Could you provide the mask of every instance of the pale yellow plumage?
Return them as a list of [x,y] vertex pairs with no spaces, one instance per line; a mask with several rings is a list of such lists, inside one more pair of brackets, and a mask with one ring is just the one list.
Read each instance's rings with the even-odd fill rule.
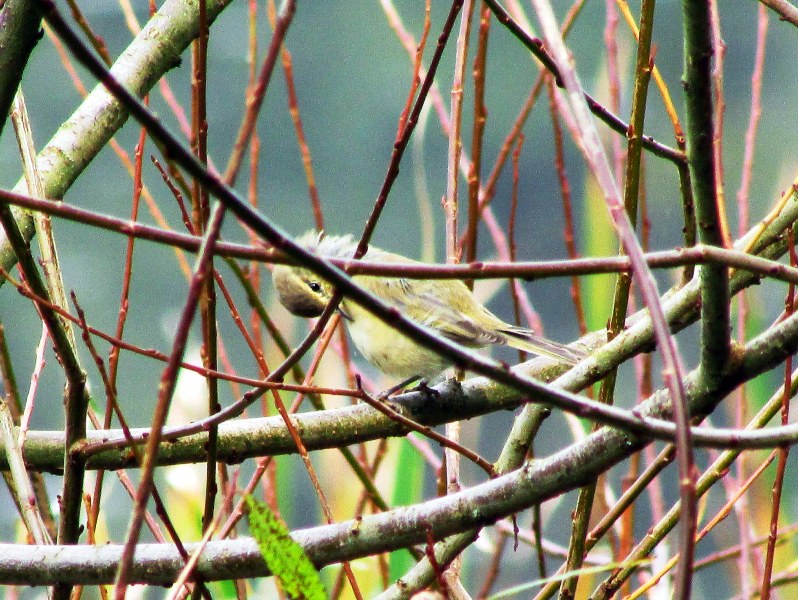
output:
[[[371,293],[409,318],[464,346],[481,347],[492,345],[508,345],[531,353],[545,355],[573,364],[584,357],[584,353],[537,336],[530,330],[505,323],[476,300],[468,288],[460,280],[416,280],[376,276],[356,275],[353,280]],[[355,345],[365,358],[386,374],[404,378],[418,376],[427,378],[438,374],[450,366],[450,361],[420,346],[352,301],[345,299],[338,305]],[[273,270],[273,280],[281,303],[292,313],[306,317],[320,316],[332,295],[333,286],[305,268],[280,265]],[[356,245],[351,236],[320,236],[309,231],[298,240],[309,249],[326,258],[352,258]],[[412,264],[416,261],[371,246],[363,259],[380,262]]]

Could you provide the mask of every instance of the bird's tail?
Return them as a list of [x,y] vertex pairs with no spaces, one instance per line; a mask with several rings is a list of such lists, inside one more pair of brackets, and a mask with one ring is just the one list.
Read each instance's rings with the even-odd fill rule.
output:
[[576,364],[588,355],[586,351],[580,349],[569,347],[536,335],[530,330],[519,327],[509,327],[500,331],[506,336],[507,344],[515,348],[535,354],[546,356],[572,364]]

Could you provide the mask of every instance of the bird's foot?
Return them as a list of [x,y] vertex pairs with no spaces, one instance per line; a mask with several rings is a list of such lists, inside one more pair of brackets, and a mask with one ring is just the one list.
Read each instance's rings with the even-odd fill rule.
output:
[[423,394],[430,400],[436,401],[440,399],[441,395],[439,391],[429,386],[426,380],[422,379],[416,386],[408,391],[411,392],[415,392]]

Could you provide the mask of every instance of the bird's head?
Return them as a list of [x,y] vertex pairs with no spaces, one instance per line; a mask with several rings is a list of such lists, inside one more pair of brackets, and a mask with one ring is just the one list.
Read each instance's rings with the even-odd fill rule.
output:
[[332,297],[333,289],[331,285],[309,270],[300,267],[285,265],[279,265],[274,268],[272,275],[275,288],[280,302],[288,311],[295,315],[307,318],[320,316]]
[[[294,315],[309,318],[320,316],[332,297],[334,290],[332,285],[308,269],[299,266],[287,265],[276,265],[272,273],[273,281],[280,303]],[[352,258],[356,245],[351,236],[331,236],[308,231],[296,240],[308,250],[324,258]]]

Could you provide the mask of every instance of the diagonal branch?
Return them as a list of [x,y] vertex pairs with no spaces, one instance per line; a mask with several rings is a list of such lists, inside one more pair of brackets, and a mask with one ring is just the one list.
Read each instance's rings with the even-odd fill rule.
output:
[[[130,114],[100,83],[54,135],[38,156],[39,169],[48,198],[62,198],[80,174],[123,125]],[[146,94],[166,72],[180,64],[180,55],[198,34],[197,3],[183,0],[167,0],[150,20],[146,26],[120,56],[112,68],[114,75],[134,94],[140,97]],[[0,266],[8,271],[17,263],[8,243],[7,237],[0,231]],[[26,242],[34,236],[33,219],[22,211],[14,211],[21,232]],[[209,24],[230,4],[232,0],[207,0]],[[15,187],[15,191],[24,191],[24,182],[20,181]]]

